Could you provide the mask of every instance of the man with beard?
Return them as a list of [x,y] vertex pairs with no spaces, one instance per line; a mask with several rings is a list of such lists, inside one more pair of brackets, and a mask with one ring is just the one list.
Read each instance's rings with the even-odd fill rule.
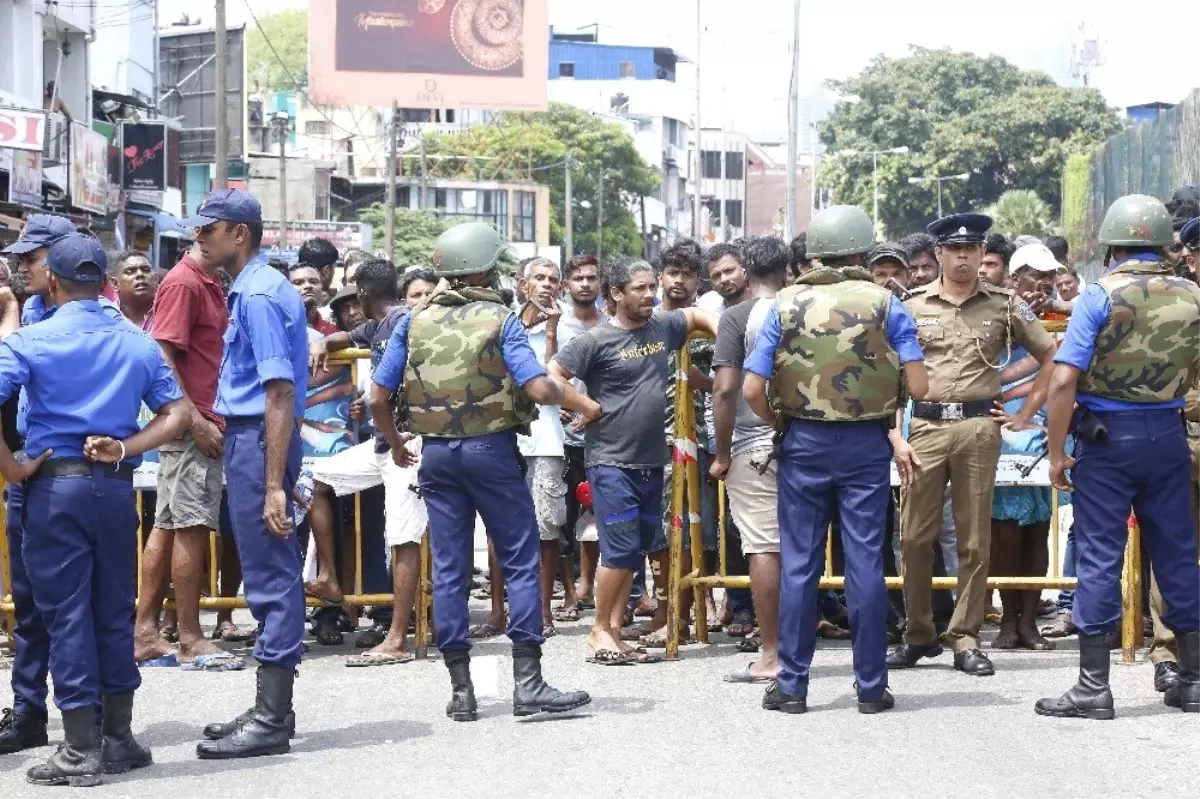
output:
[[931,283],[938,278],[940,269],[935,254],[937,242],[933,236],[924,232],[919,232],[903,237],[898,244],[907,252],[911,283],[910,288],[914,289]]
[[1058,299],[1064,303],[1073,304],[1074,300],[1080,295],[1080,281],[1078,272],[1073,269],[1068,268],[1060,272],[1055,279],[1054,284]]
[[118,298],[118,303],[124,317],[144,331],[151,331],[154,316],[153,308],[155,296],[156,284],[149,259],[141,252],[134,250],[126,250],[118,255],[110,262],[108,278]]
[[291,269],[288,276],[289,281],[297,291],[303,301],[307,325],[322,336],[328,336],[339,332],[337,325],[325,318],[321,312],[321,307],[324,303],[324,296],[321,273],[314,267],[300,264]]
[[[978,275],[985,248],[985,234],[993,220],[985,215],[969,213],[949,215],[930,224],[929,232],[938,237],[936,255],[944,270],[941,278],[916,290],[905,304],[913,315],[929,372],[929,400],[914,402],[908,441],[894,429],[892,439],[900,475],[910,475],[902,504],[904,576],[908,618],[904,641],[887,656],[889,668],[913,668],[922,658],[940,655],[943,647],[935,634],[931,610],[932,546],[942,528],[942,509],[948,482],[952,493],[959,559],[957,600],[947,637],[955,652],[953,667],[971,676],[991,676],[995,669],[980,648],[979,631],[984,621],[990,541],[992,495],[1001,445],[1000,425],[1008,421],[996,400],[1002,394],[998,366],[1014,344],[1025,346],[1045,369],[1054,355],[1053,341],[1028,305],[1014,296],[1012,291],[987,285]],[[1014,429],[1026,429],[1034,412],[1043,405],[1048,368],[1011,424]]]
[[749,298],[751,293],[746,272],[742,261],[741,248],[727,243],[718,243],[709,248],[705,254],[710,282],[713,290],[700,297],[697,306],[719,314]]
[[868,254],[866,264],[876,285],[886,289],[902,300],[907,297],[910,280],[910,271],[906,253],[900,245],[888,242],[876,246]]

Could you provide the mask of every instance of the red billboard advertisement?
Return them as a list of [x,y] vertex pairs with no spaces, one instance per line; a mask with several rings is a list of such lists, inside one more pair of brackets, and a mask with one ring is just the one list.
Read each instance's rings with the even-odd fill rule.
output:
[[493,110],[541,110],[547,107],[548,38],[548,0],[329,0],[309,5],[309,93],[316,102],[331,105],[389,105],[394,99],[402,109],[477,108]]

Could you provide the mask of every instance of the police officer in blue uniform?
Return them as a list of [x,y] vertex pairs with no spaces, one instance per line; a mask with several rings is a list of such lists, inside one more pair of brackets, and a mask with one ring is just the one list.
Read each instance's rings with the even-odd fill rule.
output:
[[215,410],[225,418],[224,461],[226,491],[236,545],[241,559],[246,600],[261,628],[253,654],[259,662],[255,706],[230,722],[207,725],[196,752],[201,759],[230,759],[289,752],[294,723],[292,706],[295,671],[301,659],[305,609],[300,556],[292,522],[292,492],[300,471],[302,450],[298,427],[305,408],[308,370],[307,326],[303,303],[298,293],[259,251],[263,230],[260,203],[244,191],[227,189],[212,191],[185,225],[197,229],[196,244],[205,257],[221,265],[234,280],[228,295],[229,318]]
[[[1172,219],[1160,200],[1139,194],[1118,199],[1107,212],[1098,239],[1108,247],[1105,275],[1087,287],[1076,303],[1050,382],[1048,432],[1051,482],[1061,490],[1074,490],[1078,582],[1072,618],[1079,629],[1080,663],[1078,683],[1059,698],[1040,699],[1035,712],[1044,716],[1112,719],[1116,715],[1109,685],[1109,644],[1121,614],[1120,579],[1129,511],[1133,507],[1164,604],[1161,621],[1177,636],[1179,678],[1164,694],[1165,705],[1200,713],[1200,568],[1197,563],[1196,519],[1190,504],[1191,463],[1182,412],[1186,394],[1200,375],[1200,286],[1173,274],[1162,249],[1173,244]],[[1077,437],[1073,458],[1065,454],[1065,439],[1073,423]]]
[[[468,597],[476,513],[482,517],[505,573],[511,608],[508,634],[513,643],[514,716],[571,711],[592,701],[585,691],[560,692],[544,682],[541,670],[542,623],[539,585],[539,542],[532,498],[522,472],[516,436],[524,406],[526,420],[532,419],[532,401],[598,415],[598,407],[570,387],[551,378],[537,360],[518,317],[502,303],[495,286],[495,266],[506,245],[494,229],[483,223],[468,223],[451,228],[435,243],[435,271],[443,279],[425,307],[418,307],[397,325],[374,376],[369,403],[375,420],[391,419],[391,397],[398,390],[412,429],[423,434],[419,484],[429,514],[434,573],[433,580],[435,627],[452,683],[452,697],[445,714],[455,721],[474,721],[478,714],[469,670]],[[411,467],[413,458],[404,447],[412,433],[399,434],[394,424],[380,425],[398,465]],[[494,422],[484,426],[480,420],[490,414]]]
[[[810,670],[816,642],[818,586],[824,563],[825,540],[833,512],[838,514],[846,561],[846,594],[849,607],[859,713],[872,714],[892,709],[895,700],[887,689],[886,636],[887,599],[882,554],[885,530],[881,522],[889,506],[891,449],[888,436],[900,401],[903,376],[917,399],[926,394],[928,383],[914,320],[898,298],[875,284],[862,262],[873,245],[874,227],[866,214],[854,206],[831,206],[813,218],[807,237],[808,254],[823,261],[778,295],[746,363],[745,398],[755,413],[784,432],[777,471],[782,576],[779,624],[779,675],[762,700],[764,709],[796,714],[806,712]],[[775,407],[767,402],[769,380]]]
[[[9,543],[10,575],[16,622],[13,629],[14,655],[11,680],[14,696],[13,708],[0,719],[0,754],[16,752],[46,744],[46,704],[50,646],[49,638],[40,616],[36,611],[32,590],[21,553],[24,529],[24,487],[20,482],[7,485],[7,532]],[[0,254],[17,256],[18,273],[23,278],[28,298],[22,311],[21,325],[35,324],[52,315],[56,307],[47,298],[49,287],[46,260],[49,245],[58,238],[76,232],[68,218],[50,215],[32,215],[28,220],[20,238]],[[22,388],[19,394],[16,427],[17,435],[23,440],[27,431],[28,393]],[[100,298],[102,309],[115,319],[121,319],[119,308],[108,300]]]
[[[26,449],[33,457],[14,454],[0,441],[0,469],[10,484],[25,482],[24,537],[21,553],[36,605],[50,637],[50,669],[55,685],[55,702],[62,713],[65,742],[47,762],[29,769],[28,780],[39,785],[95,785],[103,772],[115,773],[151,764],[151,753],[134,740],[130,729],[134,694],[141,681],[134,659],[132,621],[137,517],[131,478],[142,453],[182,433],[187,427],[190,409],[155,343],[134,327],[105,313],[98,301],[108,264],[98,241],[75,233],[56,239],[47,250],[49,305],[57,309],[52,317],[13,334],[0,344],[0,399],[24,386],[28,395]],[[138,429],[138,414],[143,402],[159,415],[145,429]],[[95,707],[103,709],[102,728],[95,725]]]

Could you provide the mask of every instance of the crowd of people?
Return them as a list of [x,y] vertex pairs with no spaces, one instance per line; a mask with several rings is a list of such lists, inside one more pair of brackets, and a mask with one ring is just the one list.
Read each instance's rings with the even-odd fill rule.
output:
[[[573,711],[590,702],[586,692],[555,690],[541,677],[541,644],[562,625],[592,615],[586,662],[602,666],[653,665],[667,641],[672,469],[696,461],[704,572],[717,570],[720,525],[726,526],[728,573],[749,576],[750,590],[705,591],[708,624],[757,658],[726,675],[727,682],[765,684],[764,709],[803,713],[816,638],[852,639],[859,712],[875,714],[895,706],[886,675],[952,649],[954,669],[980,678],[995,673],[980,634],[987,621],[1000,626],[991,649],[1053,649],[1053,637],[1080,636],[1080,683],[1061,697],[1038,702],[1038,714],[1112,718],[1107,663],[1119,610],[1119,565],[1130,507],[1142,525],[1150,573],[1155,685],[1170,706],[1200,713],[1200,585],[1196,549],[1200,219],[1195,189],[1183,188],[1168,205],[1137,194],[1114,203],[1101,232],[1106,271],[1085,288],[1062,237],[1000,236],[984,214],[955,213],[895,242],[876,243],[873,222],[853,206],[825,208],[793,242],[763,235],[709,246],[679,238],[651,261],[529,258],[518,263],[511,291],[498,278],[504,239],[486,224],[460,224],[439,238],[432,263],[400,270],[387,259],[309,239],[293,265],[264,258],[259,203],[237,189],[211,193],[191,220],[197,241],[176,266],[160,276],[140,252],[107,253],[60,217],[33,216],[14,246],[11,286],[0,288],[0,376],[13,602],[16,606],[14,704],[0,723],[0,754],[47,744],[47,673],[53,677],[66,742],[28,777],[38,784],[85,784],[153,761],[130,731],[139,666],[227,672],[247,665],[228,645],[251,641],[259,668],[254,706],[237,718],[205,727],[201,759],[285,753],[294,734],[293,685],[307,626],[317,645],[337,645],[355,633],[354,668],[408,663],[423,536],[431,535],[435,634],[451,677],[450,719],[476,719],[469,642],[506,633],[513,640],[514,714]],[[1045,577],[1054,496],[1049,485],[994,485],[1001,454],[1046,457],[1061,499],[1076,498],[1063,568],[1080,586],[1044,602],[1038,590],[1002,590],[996,607],[987,576]],[[259,626],[242,630],[225,609],[207,635],[198,609],[210,577],[224,597],[243,594]],[[132,476],[143,454],[157,453],[157,490],[145,492],[145,548],[136,554]],[[675,436],[677,352],[689,347],[695,427],[684,441]],[[360,612],[344,602],[361,569],[363,593],[392,593],[392,605]],[[829,529],[845,591],[818,590]],[[356,386],[334,352],[369,350]],[[487,575],[472,572],[476,532],[489,536]],[[485,621],[469,625],[470,589],[490,604]],[[677,608],[685,642],[696,614],[686,591]],[[217,575],[207,575],[209,531],[221,532]],[[1070,319],[1061,347],[1042,324]],[[934,575],[958,578],[955,592],[932,591]],[[691,571],[690,525],[684,525],[683,571]],[[904,591],[886,592],[883,575],[904,576]]]

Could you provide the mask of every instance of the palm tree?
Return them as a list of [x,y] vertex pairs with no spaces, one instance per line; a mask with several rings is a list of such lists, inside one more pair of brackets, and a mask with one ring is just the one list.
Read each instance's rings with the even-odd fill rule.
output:
[[1032,190],[1009,190],[1000,196],[995,204],[984,210],[993,220],[992,231],[1004,234],[1011,239],[1021,235],[1031,235],[1042,238],[1056,233],[1052,220],[1051,208]]

